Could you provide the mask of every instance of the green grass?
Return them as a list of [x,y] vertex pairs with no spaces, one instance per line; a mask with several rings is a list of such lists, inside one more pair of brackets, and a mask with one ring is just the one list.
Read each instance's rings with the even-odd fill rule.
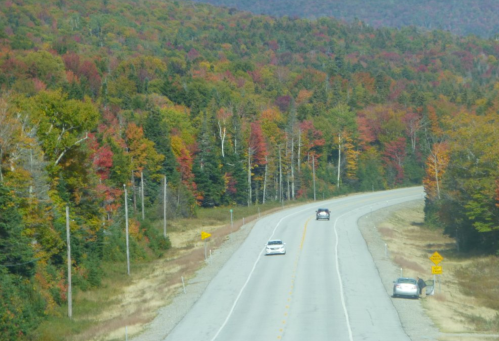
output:
[[49,317],[40,325],[32,336],[27,340],[50,341],[56,341],[71,340],[75,334],[76,335],[80,333],[92,325],[92,321],[87,320],[81,321],[70,320],[67,316],[67,307],[60,307],[60,313],[65,313],[66,317]]

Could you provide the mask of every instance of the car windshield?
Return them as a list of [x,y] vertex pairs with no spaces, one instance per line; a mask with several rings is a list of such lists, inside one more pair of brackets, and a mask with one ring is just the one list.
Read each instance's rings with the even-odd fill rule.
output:
[[328,212],[328,209],[321,208],[317,211],[322,212]]
[[281,245],[282,243],[282,241],[270,241],[269,240],[268,245]]
[[399,283],[418,284],[416,283],[418,282],[414,279],[408,278],[400,278],[396,281]]

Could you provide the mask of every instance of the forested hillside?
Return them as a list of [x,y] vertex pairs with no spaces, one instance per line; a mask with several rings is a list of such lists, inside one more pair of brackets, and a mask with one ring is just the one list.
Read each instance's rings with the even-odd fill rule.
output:
[[377,27],[398,27],[415,26],[430,30],[437,29],[445,30],[460,35],[475,35],[483,37],[496,37],[499,33],[499,2],[492,0],[358,0],[334,0],[318,1],[296,0],[196,0],[197,2],[208,3],[215,5],[235,8],[255,13],[280,17],[285,16],[312,19],[323,17],[332,17],[350,22],[359,20],[371,26]]
[[456,238],[462,250],[478,249],[491,253],[498,252],[499,178],[498,72],[499,42],[471,37],[457,37],[441,31],[422,33],[413,28],[375,29],[358,22],[347,24],[326,18],[315,21],[285,18],[277,19],[199,4],[156,0],[50,1],[6,0],[0,9],[0,334],[13,338],[25,335],[67,299],[65,207],[69,205],[74,285],[81,290],[100,285],[102,262],[125,262],[124,184],[128,191],[132,261],[160,256],[170,244],[149,222],[162,217],[163,180],[168,181],[168,217],[195,216],[197,206],[255,205],[268,201],[313,199],[315,185],[317,197],[424,184],[427,194],[427,220],[443,227]]

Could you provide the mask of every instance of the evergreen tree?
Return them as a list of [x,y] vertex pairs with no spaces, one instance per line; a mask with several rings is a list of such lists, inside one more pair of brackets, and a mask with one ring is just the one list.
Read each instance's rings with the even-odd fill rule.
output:
[[146,138],[154,142],[156,151],[165,157],[161,165],[161,169],[159,172],[167,176],[168,181],[172,183],[178,183],[180,180],[180,176],[177,170],[177,162],[172,150],[169,135],[169,130],[167,125],[160,112],[156,110],[152,110],[147,117],[144,126],[144,133]]
[[6,267],[10,273],[22,276],[29,277],[33,274],[34,269],[33,254],[29,239],[23,235],[23,224],[21,216],[16,207],[12,195],[6,187],[0,181],[0,267]]
[[198,137],[198,147],[199,151],[195,157],[193,165],[193,172],[195,176],[198,194],[198,196],[201,206],[206,207],[212,207],[222,204],[222,196],[225,191],[225,183],[221,171],[221,162],[219,153],[217,153],[213,139],[208,129],[207,116],[205,111],[201,131]]

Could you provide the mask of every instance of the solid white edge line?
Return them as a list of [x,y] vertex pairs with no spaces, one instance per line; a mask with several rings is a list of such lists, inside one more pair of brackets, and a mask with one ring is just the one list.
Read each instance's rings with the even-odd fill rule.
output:
[[336,226],[339,219],[345,215],[351,212],[347,212],[337,217],[334,224],[334,231],[336,240],[335,247],[335,252],[336,270],[339,282],[340,289],[340,293],[341,301],[345,316],[346,320],[347,327],[349,335],[349,341],[353,341],[353,336],[350,324],[348,310],[347,311],[345,300],[341,274],[339,268],[338,246],[339,242],[339,237],[338,235]]
[[[236,306],[238,301],[242,295],[243,292],[249,282],[260,259],[265,248],[263,248],[260,252],[246,281],[240,291],[229,312],[229,313],[224,322],[211,340],[214,341],[219,335],[228,322]],[[276,225],[272,233],[268,239],[269,241],[273,236],[277,229],[283,220],[291,216],[301,213],[301,212],[310,210],[310,208],[307,208],[282,217]]]
[[[344,296],[343,287],[340,271],[339,273],[338,247],[338,236],[336,228],[336,225],[339,218],[348,213],[350,213],[350,211],[341,215],[335,220],[334,229],[335,234],[336,238],[335,253],[336,259],[336,268],[339,280],[341,295],[342,304],[346,318],[350,337],[350,341],[353,341],[353,337],[349,320],[348,310],[347,312]],[[263,248],[260,252],[246,281],[241,289],[232,306],[224,322],[211,340],[211,341],[215,341],[221,332],[228,322],[243,292],[250,280],[265,248]],[[269,241],[273,236],[277,229],[283,220],[289,217],[311,209],[307,208],[282,217],[276,225],[272,233],[268,239]],[[371,206],[371,204],[365,206]]]
[[[348,311],[346,307],[344,292],[342,281],[341,273],[339,269],[339,261],[338,252],[339,238],[336,227],[338,220],[347,214],[353,211],[349,211],[342,214],[336,218],[334,225],[334,229],[336,241],[335,246],[335,252],[336,270],[338,277],[340,289],[340,294],[342,305],[344,312],[346,320],[348,330],[349,334],[349,341],[353,341],[353,335],[350,324]],[[372,204],[367,204],[361,208],[373,206]],[[391,201],[396,200],[398,201],[400,198],[398,199],[394,199],[386,201],[387,204]],[[409,197],[420,197],[419,193],[418,195],[413,195]],[[407,200],[401,202],[411,201],[411,199]],[[359,207],[353,210],[361,209]],[[379,208],[382,209],[386,207],[386,206]],[[392,205],[387,205],[390,206]]]

